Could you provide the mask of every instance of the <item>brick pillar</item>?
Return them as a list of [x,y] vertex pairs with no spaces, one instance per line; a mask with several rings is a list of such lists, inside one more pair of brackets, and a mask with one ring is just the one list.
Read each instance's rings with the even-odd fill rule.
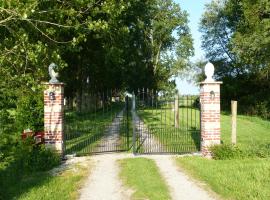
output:
[[55,150],[61,154],[63,154],[64,149],[63,146],[63,142],[64,120],[63,121],[64,114],[64,84],[62,83],[46,83],[46,88],[44,92],[44,122],[45,140],[45,144],[46,148],[50,148]]
[[209,81],[208,83],[207,79],[205,82],[201,82],[200,85],[200,91],[201,113],[201,151],[204,157],[211,157],[211,153],[209,149],[209,147],[213,145],[220,144],[220,136],[221,132],[220,127],[220,84],[222,84],[222,82]]

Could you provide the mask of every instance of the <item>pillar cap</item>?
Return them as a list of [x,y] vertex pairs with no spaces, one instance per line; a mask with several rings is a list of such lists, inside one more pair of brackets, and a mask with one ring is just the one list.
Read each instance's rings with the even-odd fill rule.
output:
[[221,81],[202,81],[204,82],[199,82],[200,85],[211,84],[223,84],[223,82]]
[[44,85],[65,85],[65,83],[61,82],[57,83],[53,83],[45,82],[41,84]]

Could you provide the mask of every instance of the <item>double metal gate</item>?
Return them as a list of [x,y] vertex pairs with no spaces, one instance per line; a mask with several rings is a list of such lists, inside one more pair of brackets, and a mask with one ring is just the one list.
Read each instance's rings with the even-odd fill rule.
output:
[[79,155],[97,153],[124,151],[131,151],[136,154],[150,153],[172,153],[181,154],[185,153],[196,152],[200,150],[200,107],[198,96],[179,96],[157,93],[153,91],[145,90],[141,90],[130,98],[118,92],[112,92],[88,94],[84,101],[83,112],[79,112],[69,109],[65,112],[65,125],[64,138],[65,154],[75,154]]

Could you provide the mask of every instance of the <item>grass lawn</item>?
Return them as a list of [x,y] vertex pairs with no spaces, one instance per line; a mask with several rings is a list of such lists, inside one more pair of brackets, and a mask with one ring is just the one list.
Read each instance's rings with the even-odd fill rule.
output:
[[6,193],[3,200],[13,199],[24,200],[66,200],[74,200],[78,198],[78,189],[82,183],[82,181],[88,172],[87,168],[80,165],[76,165],[73,169],[67,170],[57,175],[52,176],[49,172],[35,173],[34,174],[25,176],[19,181],[14,182],[10,188],[7,188]]
[[270,159],[255,159],[233,160],[212,160],[196,157],[186,157],[184,158],[178,158],[177,162],[186,172],[194,177],[199,179],[207,183],[213,191],[214,191],[227,199],[246,200],[270,200]]
[[[250,146],[256,146],[270,144],[270,121],[264,120],[258,117],[254,117],[248,116],[238,115],[237,120],[237,145],[239,145],[243,147],[244,148],[250,148]],[[222,133],[221,138],[224,143],[229,144],[230,144],[231,138],[231,116],[229,115],[222,114],[221,117],[221,131]]]
[[149,159],[143,158],[130,158],[128,159],[118,160],[121,168],[120,176],[123,181],[126,185],[134,190],[132,198],[135,199],[162,200],[171,199],[169,193],[168,189],[158,170],[158,169],[154,161]]

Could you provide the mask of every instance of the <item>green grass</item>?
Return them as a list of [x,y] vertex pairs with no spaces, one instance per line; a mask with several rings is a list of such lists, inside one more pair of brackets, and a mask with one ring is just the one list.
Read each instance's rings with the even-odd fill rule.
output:
[[[239,115],[237,117],[237,145],[239,145],[243,147],[244,148],[250,148],[250,146],[258,146],[263,145],[270,144],[270,121],[264,120],[258,117],[255,117]],[[230,144],[231,140],[231,116],[229,115],[222,114],[221,117],[221,138],[224,143],[229,144]]]
[[194,177],[206,182],[211,189],[223,197],[227,199],[246,200],[266,200],[270,199],[270,178],[270,159],[255,159],[233,160],[212,160],[196,157],[187,157],[183,158],[178,158],[177,163],[186,171]]
[[[58,199],[65,200],[74,200],[78,198],[78,189],[82,183],[83,180],[89,169],[86,168],[79,165],[77,165],[74,169],[70,169],[63,172],[57,175],[52,175],[48,172],[44,172],[34,173],[30,175],[26,175],[18,181],[14,181],[10,187],[6,188],[3,200],[15,199],[22,200],[60,200]],[[0,198],[1,200],[1,194]]]
[[157,167],[154,161],[149,159],[143,158],[132,158],[128,159],[124,159],[119,161],[121,169],[120,176],[121,178],[128,187],[132,188],[134,192],[132,196],[133,199],[137,199],[160,200],[165,200],[170,199],[169,192],[167,187],[159,172]]
[[[118,103],[120,104],[115,104],[110,107],[96,111],[85,113],[67,112],[65,119],[65,150],[66,154],[75,153],[78,155],[90,154],[88,153],[94,152],[97,146],[100,142],[105,133],[105,130],[108,129],[116,115],[123,109],[124,104]],[[120,143],[119,150],[124,146]],[[120,126],[124,125],[125,121],[123,120]],[[111,148],[116,149],[116,146]],[[118,151],[118,146],[117,149]]]

